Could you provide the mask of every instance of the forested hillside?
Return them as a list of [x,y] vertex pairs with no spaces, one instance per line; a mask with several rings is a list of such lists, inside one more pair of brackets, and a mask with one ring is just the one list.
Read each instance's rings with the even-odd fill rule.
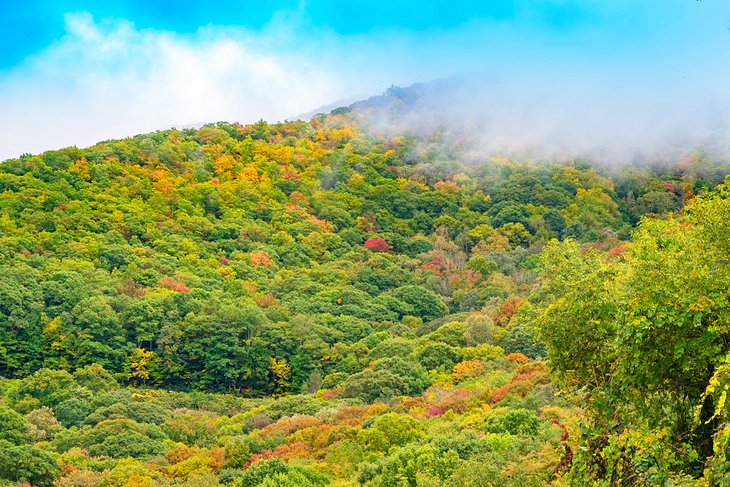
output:
[[728,305],[728,189],[719,188],[728,166],[703,154],[636,167],[605,167],[582,161],[557,162],[465,157],[467,146],[442,134],[372,133],[360,110],[344,109],[303,122],[207,125],[199,129],[172,130],[8,160],[0,166],[0,477],[9,485],[25,482],[40,486],[372,485],[376,486],[595,485],[717,485],[727,480]]

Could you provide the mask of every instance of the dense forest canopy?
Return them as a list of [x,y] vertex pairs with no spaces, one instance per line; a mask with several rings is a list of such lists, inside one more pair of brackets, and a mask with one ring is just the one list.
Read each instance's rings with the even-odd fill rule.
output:
[[441,134],[371,133],[360,111],[349,108],[303,122],[207,125],[199,129],[170,130],[8,160],[0,165],[0,475],[9,486],[23,481],[37,486],[268,485],[476,486],[481,485],[714,485],[729,481],[727,407],[729,189],[720,185],[729,166],[700,152],[673,162],[608,168],[585,161],[522,161],[494,158],[465,162],[463,146]]

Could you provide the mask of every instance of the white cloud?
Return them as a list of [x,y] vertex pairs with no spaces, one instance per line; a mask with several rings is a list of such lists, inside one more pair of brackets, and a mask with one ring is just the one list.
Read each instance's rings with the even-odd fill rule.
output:
[[240,30],[207,28],[187,36],[152,30],[138,30],[126,21],[95,21],[88,13],[66,15],[66,35],[56,43],[0,78],[0,159],[70,145],[87,146],[104,139],[127,136],[177,125],[225,120],[232,121],[277,120],[305,112],[349,94],[349,87],[333,69],[301,54],[301,45],[277,51],[265,45],[271,33],[256,35]]

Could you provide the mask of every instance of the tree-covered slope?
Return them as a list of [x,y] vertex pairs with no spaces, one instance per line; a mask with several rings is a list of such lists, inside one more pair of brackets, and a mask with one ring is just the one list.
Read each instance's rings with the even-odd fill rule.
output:
[[[0,169],[0,478],[42,485],[265,485],[540,485],[562,483],[580,439],[581,407],[586,407],[593,425],[593,402],[560,397],[550,379],[545,345],[559,373],[576,353],[570,346],[574,334],[581,353],[601,355],[610,335],[587,334],[597,315],[580,307],[581,298],[595,305],[596,295],[578,295],[581,266],[549,266],[559,244],[547,242],[567,240],[577,260],[604,254],[620,261],[643,245],[627,243],[640,217],[677,215],[699,193],[711,191],[724,177],[722,167],[701,154],[675,163],[620,169],[579,162],[537,162],[475,158],[474,152],[440,134],[372,133],[357,107],[302,122],[210,125],[197,130],[172,130],[8,160]],[[575,321],[558,307],[541,316],[543,303],[562,303],[565,296],[575,296]],[[541,286],[546,268],[550,278],[566,280],[565,289]]]

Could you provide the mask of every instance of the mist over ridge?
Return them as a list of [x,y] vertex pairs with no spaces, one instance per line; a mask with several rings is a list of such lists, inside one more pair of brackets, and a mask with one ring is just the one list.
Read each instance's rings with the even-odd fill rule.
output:
[[622,165],[681,159],[699,151],[715,157],[726,158],[730,152],[730,126],[727,119],[728,97],[718,92],[682,92],[682,85],[671,91],[652,91],[650,86],[639,85],[630,89],[621,89],[607,80],[597,80],[590,86],[582,82],[554,80],[546,83],[533,83],[487,75],[464,75],[403,87],[393,86],[382,94],[339,108],[335,112],[351,111],[370,133],[381,136],[409,134],[420,138],[435,137],[444,145],[459,147],[464,162],[474,162],[492,157],[511,157],[519,159],[550,159],[557,160],[586,159],[608,165]]

